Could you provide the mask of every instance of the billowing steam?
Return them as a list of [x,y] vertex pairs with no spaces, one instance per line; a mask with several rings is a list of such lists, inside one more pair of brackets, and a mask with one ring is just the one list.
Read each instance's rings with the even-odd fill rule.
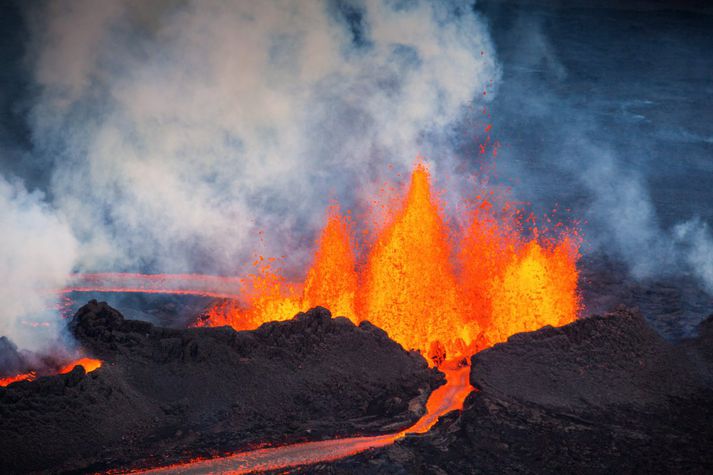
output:
[[209,1],[148,3],[131,1],[100,2],[73,0],[53,3],[37,22],[35,72],[43,93],[31,114],[38,148],[55,153],[52,189],[57,206],[66,214],[81,243],[78,265],[82,268],[236,273],[256,252],[287,257],[294,263],[301,263],[331,198],[353,206],[355,189],[368,193],[390,163],[406,170],[420,152],[436,160],[449,158],[450,150],[432,150],[431,145],[498,73],[485,29],[472,10],[450,3],[376,1],[356,2],[239,2]]
[[50,168],[48,190],[52,205],[67,221],[59,220],[39,196],[20,193],[3,184],[3,207],[9,207],[3,250],[13,256],[1,271],[18,285],[3,289],[2,333],[16,338],[19,319],[40,313],[47,305],[46,289],[59,288],[69,271],[108,271],[237,273],[252,261],[254,253],[287,257],[285,265],[301,269],[330,201],[336,198],[346,207],[356,207],[371,198],[382,174],[408,170],[419,153],[448,168],[453,167],[453,149],[444,146],[449,129],[499,73],[486,29],[472,9],[458,2],[330,1],[125,1],[61,0],[28,10],[31,40],[27,60],[38,90],[27,117],[33,140],[33,161]]
[[713,236],[707,224],[696,218],[677,225],[674,229],[674,235],[677,241],[684,244],[685,248],[684,254],[686,262],[694,271],[697,276],[704,284],[708,292],[713,296]]
[[[54,296],[52,290],[62,287],[70,272],[77,256],[77,243],[67,223],[45,204],[42,195],[28,193],[20,183],[10,183],[0,177],[0,267],[0,273],[3,277],[0,289],[0,336],[11,335],[16,344],[25,348],[38,348],[47,344],[56,334],[57,323],[56,312],[53,308]],[[33,332],[25,331],[31,327]]]

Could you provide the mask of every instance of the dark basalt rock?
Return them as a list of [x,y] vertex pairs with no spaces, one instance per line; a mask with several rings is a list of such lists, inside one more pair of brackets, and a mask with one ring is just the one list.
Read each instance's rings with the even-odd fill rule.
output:
[[145,322],[128,320],[107,304],[92,301],[76,313],[69,328],[89,355],[104,360],[101,368],[87,375],[80,366],[68,374],[39,378],[35,381],[15,383],[0,390],[0,473],[86,471],[153,465],[177,461],[185,457],[208,456],[266,443],[282,443],[344,435],[381,433],[395,421],[405,428],[419,418],[408,409],[408,403],[442,382],[442,374],[428,368],[426,361],[419,354],[406,351],[369,323],[356,326],[346,318],[332,318],[328,310],[319,307],[287,321],[268,323],[253,331],[236,332],[230,327],[212,328],[166,329]]
[[28,370],[27,363],[18,350],[15,344],[6,337],[2,336],[0,338],[0,377],[3,377],[25,372]]
[[472,359],[471,382],[476,389],[467,399],[463,411],[448,414],[426,435],[408,438],[390,447],[372,451],[330,464],[322,464],[298,470],[294,473],[374,474],[577,473],[713,473],[713,319],[709,318],[700,325],[697,337],[674,345],[661,339],[638,313],[622,309],[611,315],[587,318],[560,328],[544,328],[535,332],[514,335],[508,341],[474,355]]

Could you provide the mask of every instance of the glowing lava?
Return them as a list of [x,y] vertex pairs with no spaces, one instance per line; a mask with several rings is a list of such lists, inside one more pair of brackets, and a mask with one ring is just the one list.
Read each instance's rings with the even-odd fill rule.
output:
[[153,274],[123,273],[91,273],[89,274],[75,274],[70,277],[70,284],[60,291],[64,293],[79,292],[113,292],[191,295],[215,298],[234,299],[240,297],[239,291],[240,287],[244,282],[244,278],[190,274]]
[[0,387],[4,387],[12,383],[19,381],[32,381],[39,376],[45,376],[53,374],[65,374],[70,372],[77,366],[82,366],[87,374],[101,367],[103,361],[85,357],[73,361],[60,367],[55,373],[50,372],[45,374],[39,374],[35,371],[32,371],[4,378],[0,378]]
[[36,372],[26,372],[28,373],[23,373],[3,378],[0,378],[0,387],[4,387],[12,383],[20,381],[33,381],[36,377]]
[[320,305],[330,309],[336,315],[355,315],[355,301],[358,284],[358,276],[355,269],[356,261],[350,238],[349,228],[347,223],[339,214],[337,207],[332,207],[329,212],[327,223],[321,234],[313,264],[307,273],[301,307],[306,309]]
[[578,274],[574,265],[577,257],[576,247],[567,239],[552,247],[543,247],[535,241],[530,241],[504,270],[503,276],[495,281],[492,290],[492,317],[487,336],[491,343],[505,341],[511,334],[528,331],[533,331],[547,325],[560,326],[571,322],[577,314],[579,307],[579,299],[577,293]]
[[455,274],[450,261],[451,253],[446,226],[432,197],[428,172],[423,164],[419,163],[414,170],[404,204],[395,214],[391,222],[382,232],[369,254],[362,278],[358,316],[386,330],[390,337],[407,348],[427,350],[445,345],[450,350],[456,345],[471,341],[480,331],[476,320],[467,320],[459,308],[458,293]]
[[320,305],[357,323],[367,320],[387,331],[390,337],[406,348],[421,350],[434,363],[463,356],[506,339],[514,333],[533,330],[546,325],[562,325],[575,320],[580,309],[577,266],[579,239],[575,231],[557,225],[560,234],[546,238],[533,222],[525,226],[516,209],[507,203],[499,206],[479,196],[470,202],[475,204],[464,218],[452,221],[466,223],[462,228],[448,225],[432,190],[430,172],[420,161],[414,168],[409,184],[401,200],[390,200],[385,208],[385,223],[370,243],[360,243],[365,251],[357,257],[352,223],[340,214],[337,205],[330,208],[310,267],[303,282],[289,282],[275,266],[275,259],[260,257],[255,262],[256,272],[243,278],[193,275],[91,274],[75,276],[73,284],[63,291],[132,292],[165,293],[211,296],[225,299],[210,308],[198,325],[205,326],[229,325],[238,330],[254,329],[265,322],[292,318],[296,313]]
[[260,258],[257,273],[246,280],[250,284],[243,288],[240,301],[224,301],[212,307],[202,325],[230,325],[239,330],[255,328],[264,322],[289,319],[296,313],[320,305],[357,323],[367,320],[383,329],[405,348],[422,350],[435,365],[446,359],[469,355],[479,349],[504,340],[513,333],[534,330],[545,325],[563,325],[576,319],[580,306],[577,288],[578,237],[574,231],[561,231],[559,238],[541,238],[536,227],[527,231],[508,204],[499,209],[480,197],[465,229],[455,230],[447,225],[432,191],[429,171],[420,161],[414,169],[408,188],[401,202],[392,210],[361,265],[356,259],[349,225],[334,206],[330,209],[326,225],[319,240],[313,263],[303,283],[288,282]]
[[84,357],[65,365],[59,370],[59,374],[65,374],[70,372],[77,366],[82,366],[87,374],[101,367],[102,363],[101,360]]
[[418,434],[426,432],[437,422],[438,418],[453,410],[462,409],[465,398],[472,390],[469,381],[469,366],[456,369],[446,370],[447,383],[433,391],[427,403],[426,413],[410,428],[396,433],[374,436],[345,438],[293,444],[279,447],[267,448],[237,453],[225,457],[203,460],[195,460],[180,464],[138,472],[156,474],[164,473],[179,474],[208,474],[219,473],[242,474],[284,469],[297,466],[331,461],[354,455],[369,449],[387,446],[409,434]]

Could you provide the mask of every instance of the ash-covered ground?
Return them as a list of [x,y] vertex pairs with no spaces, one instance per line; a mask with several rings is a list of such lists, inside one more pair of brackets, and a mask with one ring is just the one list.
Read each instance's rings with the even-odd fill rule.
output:
[[107,304],[93,301],[79,310],[70,323],[71,331],[88,354],[104,361],[102,367],[87,375],[80,366],[68,374],[15,383],[0,390],[0,473],[97,471],[117,467],[128,468],[174,462],[184,457],[207,456],[257,445],[358,434],[373,434],[392,431],[408,426],[418,419],[430,391],[444,380],[441,373],[428,368],[426,361],[416,352],[406,352],[379,329],[367,323],[356,326],[344,318],[332,318],[327,310],[318,308],[285,322],[268,323],[253,331],[237,332],[228,327],[177,329],[161,328],[144,321],[128,320]]
[[428,433],[422,436],[412,436],[387,448],[372,451],[333,463],[298,469],[294,473],[362,474],[593,473],[712,473],[713,463],[713,315],[700,325],[698,337],[674,344],[667,342],[654,332],[639,313],[622,310],[614,314],[583,319],[561,328],[547,327],[535,332],[514,335],[507,341],[472,357],[471,383],[476,389],[467,399],[462,412],[455,411],[446,416]]

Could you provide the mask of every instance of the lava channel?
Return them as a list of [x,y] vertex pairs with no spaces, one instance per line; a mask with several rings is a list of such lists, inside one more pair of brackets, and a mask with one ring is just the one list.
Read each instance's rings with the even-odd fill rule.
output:
[[219,458],[194,461],[137,472],[151,474],[171,473],[184,474],[206,474],[219,473],[242,474],[272,470],[278,470],[305,465],[332,461],[351,456],[370,449],[387,446],[410,434],[425,433],[437,422],[438,418],[453,410],[461,410],[466,397],[472,390],[469,381],[469,366],[456,369],[442,369],[447,379],[446,384],[433,391],[427,403],[427,412],[410,428],[396,433],[374,436],[354,437],[293,444],[283,446],[246,451]]
[[73,274],[70,278],[70,284],[57,292],[61,293],[86,292],[128,293],[165,294],[196,296],[223,299],[235,299],[240,297],[240,293],[236,291],[242,284],[244,279],[237,277],[190,274],[149,274],[127,273],[92,273],[88,274]]

